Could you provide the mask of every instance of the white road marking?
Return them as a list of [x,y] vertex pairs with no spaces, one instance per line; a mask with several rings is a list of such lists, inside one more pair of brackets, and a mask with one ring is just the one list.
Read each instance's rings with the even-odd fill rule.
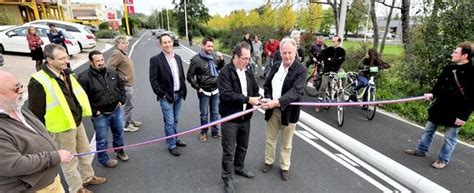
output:
[[359,165],[348,158],[342,154],[338,153],[336,153],[334,154],[341,158],[345,161],[352,165],[353,166],[358,167]]
[[301,130],[296,131],[298,132],[310,139],[317,140],[317,138],[313,135],[311,134],[307,131]]

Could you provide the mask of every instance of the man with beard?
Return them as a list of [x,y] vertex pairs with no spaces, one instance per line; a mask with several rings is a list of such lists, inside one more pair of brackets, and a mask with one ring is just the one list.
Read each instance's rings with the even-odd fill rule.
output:
[[[79,75],[78,80],[79,82],[86,92],[90,101],[92,110],[92,120],[96,133],[96,147],[98,151],[103,150],[108,148],[108,132],[110,127],[113,138],[113,147],[116,148],[124,145],[123,134],[124,123],[123,122],[123,104],[125,104],[126,98],[126,93],[124,87],[124,81],[121,79],[116,71],[105,67],[105,61],[102,53],[96,50],[89,52],[89,59],[91,63],[90,68]],[[112,168],[117,167],[118,161],[114,159],[110,159],[106,152],[102,152],[97,155],[99,163],[105,167]],[[117,158],[121,161],[125,162],[129,160],[129,156],[122,149],[115,151]]]
[[11,74],[4,71],[0,71],[0,152],[2,156],[0,160],[0,192],[32,192],[47,193],[51,192],[58,193],[64,193],[63,187],[60,181],[59,172],[59,164],[62,162],[66,163],[72,160],[73,156],[71,152],[64,150],[59,150],[53,140],[47,132],[43,124],[35,117],[33,113],[26,108],[21,108],[24,101],[23,97],[24,89],[22,84]]
[[[216,81],[218,76],[218,72],[224,65],[224,58],[220,52],[213,53],[214,48],[213,39],[209,37],[205,37],[202,41],[202,49],[198,54],[191,59],[189,68],[187,74],[187,79],[191,86],[197,90],[199,100],[199,104],[201,125],[208,124],[209,120],[208,114],[210,106],[210,121],[213,122],[219,119],[220,116],[218,111],[219,99],[219,92]],[[211,136],[214,138],[220,138],[219,130],[216,125],[211,128]],[[204,142],[207,141],[207,136],[208,128],[206,128],[201,130],[200,141]]]

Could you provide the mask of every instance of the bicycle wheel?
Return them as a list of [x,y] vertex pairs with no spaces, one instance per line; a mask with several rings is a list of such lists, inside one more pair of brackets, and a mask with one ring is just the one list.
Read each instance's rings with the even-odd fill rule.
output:
[[[327,88],[325,92],[326,92],[326,93],[325,97],[323,99],[324,103],[329,103],[333,102],[332,97],[333,99],[332,94]],[[327,110],[332,106],[325,106],[324,108]]]
[[[343,125],[344,119],[344,107],[342,106],[337,106],[337,117],[338,125],[341,127]],[[343,91],[339,91],[337,94],[337,102],[340,103],[345,102],[344,97],[344,93]]]
[[[368,120],[372,120],[374,118],[376,110],[376,105],[368,105],[367,108],[367,116]],[[375,88],[371,88],[367,89],[367,100],[368,102],[372,102],[376,100],[376,92]]]
[[309,96],[313,97],[317,96],[317,92],[315,83],[314,79],[315,80],[313,76],[310,76],[306,81],[305,89],[305,93]]

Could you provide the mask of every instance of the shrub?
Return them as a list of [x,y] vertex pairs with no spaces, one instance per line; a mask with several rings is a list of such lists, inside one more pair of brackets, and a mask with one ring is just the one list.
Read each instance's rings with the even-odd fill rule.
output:
[[108,22],[103,22],[99,24],[99,30],[108,30],[109,29],[109,25]]
[[100,30],[96,33],[96,37],[99,38],[113,38],[118,35],[118,32],[111,30]]

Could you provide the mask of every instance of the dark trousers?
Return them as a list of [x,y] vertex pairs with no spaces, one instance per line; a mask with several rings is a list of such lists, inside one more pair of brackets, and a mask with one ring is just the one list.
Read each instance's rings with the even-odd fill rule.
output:
[[250,128],[250,120],[240,123],[225,122],[221,124],[222,142],[223,153],[222,164],[222,179],[227,180],[232,178],[232,174],[233,170],[240,170],[244,168],[244,162],[246,154],[248,147]]

